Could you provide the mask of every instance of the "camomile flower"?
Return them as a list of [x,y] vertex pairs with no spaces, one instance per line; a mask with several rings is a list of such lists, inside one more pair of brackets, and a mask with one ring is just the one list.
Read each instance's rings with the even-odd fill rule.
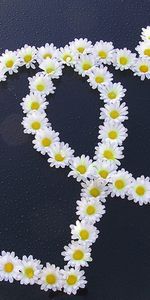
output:
[[18,72],[18,68],[20,65],[20,58],[19,60],[18,55],[16,51],[11,51],[5,50],[5,54],[4,52],[0,58],[0,62],[1,66],[4,70],[4,71],[9,73],[10,75],[14,73],[17,73]]
[[98,61],[103,62],[101,63],[111,64],[113,56],[114,51],[114,47],[112,43],[113,42],[105,42],[101,40],[99,42],[97,41],[93,47],[93,50],[92,51]]
[[132,174],[131,174],[123,169],[120,170],[116,172],[113,172],[110,176],[110,182],[109,187],[111,194],[112,197],[116,196],[119,197],[119,196],[123,199],[124,199],[126,194],[132,183]]
[[76,267],[80,267],[80,266],[84,267],[88,267],[88,262],[90,262],[92,261],[91,254],[91,248],[89,248],[89,246],[85,244],[83,244],[77,241],[72,241],[69,245],[64,247],[65,252],[64,250],[61,254],[63,257],[64,255],[64,261],[67,261],[68,266]]
[[123,142],[126,138],[128,134],[127,135],[127,130],[121,123],[117,123],[113,121],[106,121],[104,124],[99,126],[99,134],[98,139],[101,139],[103,143],[104,142],[107,141],[111,141],[119,145],[122,145]]
[[95,59],[93,55],[89,54],[90,55],[81,55],[79,59],[76,62],[74,71],[75,70],[80,75],[83,77],[89,74],[89,71],[94,67],[95,63]]
[[87,80],[92,88],[95,89],[104,84],[106,84],[112,81],[113,77],[113,75],[109,72],[108,71],[107,67],[99,66],[101,67],[95,67],[89,72],[88,76],[89,76],[88,80]]
[[66,144],[63,142],[59,143],[58,141],[57,143],[53,144],[51,148],[49,149],[48,154],[50,158],[48,160],[49,164],[50,162],[50,167],[56,166],[54,167],[58,168],[61,167],[63,168],[69,165],[69,164],[73,157],[74,150],[71,149],[68,144]]
[[54,131],[51,127],[45,127],[42,129],[38,130],[36,134],[35,135],[35,139],[33,140],[34,148],[35,149],[39,152],[44,155],[48,152],[54,143],[59,142],[59,133]]
[[96,151],[95,150],[95,155],[94,159],[99,160],[109,161],[119,166],[121,164],[119,160],[123,158],[124,157],[123,153],[122,155],[123,147],[120,147],[116,144],[112,142],[108,141],[104,143],[99,143],[97,147],[95,147]]
[[79,288],[85,288],[85,286],[87,283],[85,276],[84,277],[85,272],[79,268],[75,267],[76,268],[69,268],[66,266],[65,265],[64,270],[61,270],[62,274],[63,282],[63,288],[64,292],[70,295],[71,294],[75,295],[77,292]]
[[140,57],[150,59],[150,40],[148,41],[144,41],[143,43],[143,41],[139,43],[139,44],[135,49],[139,54]]
[[34,134],[39,130],[45,128],[46,125],[48,125],[48,118],[47,120],[46,115],[43,111],[42,113],[37,111],[38,112],[35,111],[28,113],[26,117],[23,118],[22,124],[24,128],[24,133],[30,134]]
[[9,281],[11,283],[16,279],[19,273],[20,267],[20,261],[17,256],[16,257],[14,252],[7,252],[3,251],[1,252],[0,261],[0,281]]
[[129,197],[128,198],[129,200],[133,200],[135,203],[139,203],[139,205],[141,205],[145,204],[150,203],[150,182],[149,177],[146,177],[142,176],[135,179],[132,182],[132,183],[129,188],[128,193]]
[[22,99],[22,101],[20,105],[21,105],[24,113],[26,113],[34,111],[42,111],[46,109],[48,104],[48,102],[47,102],[45,97],[40,95],[41,94],[34,92],[36,93],[31,93]]
[[39,277],[42,267],[41,262],[39,260],[35,259],[34,260],[32,255],[28,256],[30,257],[23,256],[23,257],[20,263],[20,272],[18,276],[17,275],[17,280],[21,281],[20,282],[20,284],[25,284],[25,285],[29,284],[32,285],[36,283],[37,285]]
[[45,46],[39,47],[37,53],[37,61],[40,63],[44,60],[48,58],[53,59],[53,58],[57,58],[58,56],[58,50],[54,45],[53,43],[50,44],[46,43]]
[[75,38],[74,41],[73,41],[69,43],[70,45],[71,50],[77,54],[79,55],[86,54],[90,53],[92,48],[92,44],[90,40],[89,42],[86,37],[85,39],[81,38],[79,39]]
[[92,166],[92,160],[88,157],[90,156],[81,155],[81,157],[74,157],[70,165],[71,170],[68,175],[68,177],[73,176],[79,182],[88,178],[91,172]]
[[74,66],[75,63],[77,59],[77,57],[76,52],[75,54],[67,44],[64,48],[62,46],[60,49],[59,54],[59,58],[62,63],[68,66]]
[[105,213],[105,207],[98,199],[88,198],[82,198],[82,200],[77,201],[77,209],[76,213],[79,217],[79,220],[85,220],[85,222],[89,222],[92,224],[96,223],[94,222],[99,222],[102,217]]
[[116,101],[115,103],[111,103],[105,104],[103,108],[100,109],[100,119],[108,121],[113,120],[111,121],[118,122],[123,122],[128,119],[128,107],[127,107],[125,102],[121,103],[119,102],[121,101]]
[[76,225],[70,225],[72,238],[74,240],[79,240],[80,242],[81,243],[90,245],[94,243],[98,237],[99,231],[95,226],[88,222],[84,220],[80,221],[77,220],[76,223]]
[[100,200],[100,201],[104,202],[106,201],[105,199],[108,194],[108,189],[103,180],[103,183],[101,180],[97,179],[91,179],[93,180],[88,180],[85,182],[81,183],[82,188],[81,191],[81,197],[86,198],[86,197]]
[[54,86],[51,80],[48,75],[45,75],[41,73],[37,73],[36,75],[31,78],[31,77],[28,78],[29,82],[29,87],[31,92],[37,92],[41,95],[44,95],[53,94],[56,88]]
[[26,43],[25,46],[20,49],[17,50],[18,56],[20,59],[21,66],[25,65],[27,67],[25,68],[30,68],[30,67],[34,69],[35,69],[36,57],[37,51],[35,47],[33,45],[32,47],[27,45]]
[[136,60],[136,55],[126,48],[122,49],[115,49],[115,51],[113,55],[113,64],[115,67],[115,69],[120,69],[121,71],[131,68],[134,64]]
[[[99,179],[103,182],[107,183],[109,181],[110,175],[113,172],[117,169],[117,166],[113,163],[109,161],[98,160],[93,163],[93,171],[94,169],[93,173],[94,177],[95,177]],[[106,202],[106,199],[104,199],[100,201],[105,202]]]
[[46,74],[51,78],[54,79],[54,78],[58,79],[62,74],[63,65],[54,58],[52,59],[48,58],[44,60],[43,60],[39,66],[44,72]]
[[103,101],[109,103],[113,103],[117,100],[122,100],[122,99],[125,95],[126,89],[124,89],[120,82],[118,83],[110,83],[106,85],[101,86],[100,91],[100,99],[105,100]]
[[142,40],[147,41],[149,41],[150,39],[150,26],[145,27],[147,28],[142,28],[142,31],[141,36]]
[[41,285],[41,290],[47,291],[50,290],[56,291],[57,290],[61,290],[62,288],[62,277],[61,273],[60,268],[55,266],[54,264],[50,265],[49,263],[46,263],[46,267],[43,268],[40,274],[40,278],[38,282],[39,285]]
[[150,60],[143,58],[138,58],[136,62],[136,63],[132,69],[134,73],[134,76],[137,76],[141,77],[141,80],[144,80],[145,78],[149,79],[150,77]]

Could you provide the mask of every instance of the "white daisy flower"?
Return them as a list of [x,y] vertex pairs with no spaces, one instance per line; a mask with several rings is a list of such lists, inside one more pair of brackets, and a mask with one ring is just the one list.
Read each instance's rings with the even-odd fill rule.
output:
[[119,146],[112,142],[106,141],[108,142],[103,143],[99,143],[97,147],[95,147],[96,151],[95,150],[95,155],[94,159],[99,160],[109,161],[119,166],[121,164],[119,160],[123,158],[125,156],[122,153],[122,152],[124,148]]
[[45,127],[42,129],[38,130],[33,141],[34,146],[33,147],[39,152],[44,155],[49,151],[53,144],[59,142],[59,133],[54,131],[51,127]]
[[77,292],[79,288],[85,288],[85,286],[87,283],[85,276],[84,277],[85,272],[76,267],[77,268],[71,268],[69,269],[66,265],[64,269],[64,270],[60,271],[62,272],[63,282],[63,288],[64,292],[70,295],[71,294],[75,295]]
[[114,47],[112,43],[113,42],[105,42],[101,40],[99,42],[97,41],[93,47],[93,51],[92,51],[95,56],[96,57],[98,61],[103,62],[101,63],[111,64],[113,56],[114,51]]
[[48,102],[47,102],[45,97],[40,95],[41,94],[34,92],[36,93],[31,93],[22,99],[22,101],[20,105],[21,105],[24,113],[27,113],[33,111],[42,111],[46,109],[48,104]]
[[150,26],[145,27],[147,28],[142,28],[142,31],[141,36],[142,40],[147,41],[149,41],[150,39]]
[[29,88],[31,91],[32,92],[37,92],[41,94],[39,95],[44,95],[53,94],[56,88],[54,86],[51,80],[48,75],[45,75],[41,73],[37,73],[36,75],[31,78],[31,77],[28,78],[29,82]]
[[61,167],[63,168],[69,165],[69,164],[73,157],[74,150],[71,149],[68,144],[63,143],[65,142],[58,143],[58,142],[53,145],[52,146],[49,150],[48,154],[50,158],[48,160],[49,164],[50,162],[50,167],[56,166],[54,167],[58,168]]
[[122,100],[122,99],[125,95],[126,89],[124,89],[120,82],[118,83],[110,83],[106,85],[101,86],[100,91],[100,99],[104,100],[104,102],[114,103],[117,100]]
[[102,217],[105,213],[105,206],[97,199],[89,198],[82,198],[82,200],[77,201],[77,209],[76,213],[79,217],[80,220],[85,220],[85,222],[89,222],[92,224],[96,223],[94,222],[99,222]]
[[9,71],[8,72],[10,75],[14,73],[17,73],[18,72],[18,68],[20,65],[20,59],[19,59],[16,51],[11,51],[5,50],[5,54],[4,52],[0,58],[0,62],[1,66],[4,70],[5,72]]
[[118,122],[123,122],[128,119],[128,107],[127,107],[125,102],[121,103],[119,102],[121,101],[117,101],[114,103],[109,103],[104,105],[104,108],[101,108],[100,111],[100,119],[108,121],[113,120],[111,121]]
[[115,196],[119,197],[119,196],[123,199],[124,199],[127,192],[131,185],[132,181],[132,174],[131,174],[123,169],[120,170],[111,174],[110,177],[110,181],[109,188],[111,192],[111,196],[113,197]]
[[[104,181],[106,183],[109,181],[110,175],[113,171],[114,172],[117,168],[117,166],[113,163],[109,161],[99,160],[93,163],[94,176],[102,181]],[[106,201],[104,198],[103,201],[101,200],[102,202],[106,202]]]
[[75,70],[80,75],[83,77],[89,74],[89,71],[94,67],[95,63],[95,59],[93,55],[89,54],[90,55],[81,55],[79,59],[76,62],[74,71]]
[[79,240],[80,242],[81,243],[90,245],[94,243],[98,237],[99,231],[95,226],[88,222],[84,220],[80,221],[77,220],[76,223],[76,225],[70,225],[72,238],[74,240]]
[[46,267],[43,268],[41,272],[40,277],[38,284],[41,285],[41,290],[47,291],[50,290],[56,291],[57,290],[61,290],[62,288],[62,275],[59,267],[57,267],[53,264],[51,265],[48,263],[46,263]]
[[44,60],[43,60],[39,66],[39,68],[43,70],[45,74],[47,74],[50,78],[54,79],[54,78],[58,79],[62,74],[62,71],[63,67],[62,63],[57,61],[54,57],[53,59],[48,58]]
[[150,178],[148,177],[141,176],[136,179],[134,179],[128,191],[129,196],[128,198],[129,200],[133,200],[136,204],[138,201],[139,205],[141,205],[145,204],[150,203]]
[[71,50],[74,52],[79,55],[86,54],[90,53],[92,48],[92,44],[90,40],[89,42],[86,37],[85,39],[81,38],[79,39],[75,38],[75,40],[69,43],[70,45]]
[[150,77],[150,60],[142,58],[138,58],[136,62],[136,63],[132,69],[134,73],[134,76],[138,76],[142,78],[140,79],[143,80],[146,78],[149,79]]
[[37,61],[40,63],[44,60],[48,58],[52,59],[53,58],[57,58],[58,56],[58,52],[59,52],[57,48],[55,47],[53,43],[50,44],[46,43],[45,46],[43,46],[39,48],[38,47],[37,57]]
[[88,80],[87,80],[92,88],[95,89],[104,84],[106,84],[112,81],[113,77],[113,75],[109,72],[108,71],[107,67],[99,66],[101,67],[95,67],[89,72],[88,76],[89,76]]
[[23,118],[22,124],[24,128],[24,133],[30,134],[34,134],[39,130],[44,128],[49,124],[48,122],[48,118],[47,120],[46,115],[43,111],[42,113],[37,111],[38,112],[35,111],[28,113],[26,117]]
[[92,166],[92,160],[88,157],[90,156],[81,155],[81,157],[74,157],[71,162],[70,167],[73,170],[69,172],[68,177],[73,176],[79,182],[88,178],[91,172]]
[[127,129],[120,123],[117,123],[113,121],[106,121],[104,124],[99,126],[99,134],[98,139],[101,139],[103,143],[104,142],[111,141],[119,145],[122,145],[123,141],[125,140],[128,135],[127,133]]
[[139,44],[135,49],[139,54],[140,57],[150,59],[150,39],[149,41],[139,42]]
[[67,44],[63,49],[61,46],[59,53],[59,58],[63,64],[67,65],[68,66],[74,66],[75,63],[77,59],[77,56],[71,49]]
[[19,273],[20,267],[20,261],[17,256],[16,257],[14,252],[7,252],[3,251],[1,252],[0,261],[0,281],[9,281],[11,283],[16,279]]
[[27,67],[25,68],[30,68],[30,67],[34,69],[35,69],[36,57],[37,51],[35,47],[33,45],[32,47],[27,45],[26,43],[25,46],[20,49],[17,50],[18,56],[20,59],[21,66],[25,65]]
[[64,250],[66,250],[62,252],[61,255],[64,256],[64,261],[67,261],[68,266],[76,267],[80,267],[80,266],[84,267],[88,267],[88,262],[90,262],[92,261],[91,254],[91,248],[89,248],[89,246],[85,244],[83,244],[77,241],[72,241],[68,246],[64,246]]
[[108,189],[103,180],[103,183],[101,180],[97,179],[91,179],[93,180],[88,180],[85,182],[81,183],[82,188],[81,191],[81,197],[86,198],[86,197],[100,200],[100,201],[104,202],[106,201],[105,199],[108,194]]
[[115,52],[113,56],[113,64],[115,67],[115,69],[120,69],[122,71],[130,68],[135,64],[136,58],[136,54],[132,53],[131,51],[126,48],[122,49],[115,49]]
[[34,260],[32,255],[28,256],[30,257],[23,256],[23,257],[20,263],[20,272],[18,276],[17,275],[17,280],[21,281],[20,282],[20,284],[25,284],[25,285],[29,284],[32,285],[36,283],[37,285],[39,277],[42,267],[41,262],[39,260],[35,259]]

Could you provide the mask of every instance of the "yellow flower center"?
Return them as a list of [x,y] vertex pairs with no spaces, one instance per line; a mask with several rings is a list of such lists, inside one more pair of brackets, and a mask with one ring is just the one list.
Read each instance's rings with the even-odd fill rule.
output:
[[145,190],[144,186],[140,185],[136,187],[136,191],[135,189],[137,195],[139,196],[143,196],[145,194]]
[[150,57],[150,48],[148,48],[144,50],[144,55],[146,55]]
[[96,211],[94,206],[92,205],[88,205],[90,206],[87,206],[86,212],[88,215],[92,215],[95,214],[95,210]]
[[72,56],[68,54],[66,54],[63,56],[63,60],[67,62],[73,61],[72,60]]
[[50,74],[54,72],[56,70],[52,67],[47,67],[46,70],[47,74]]
[[77,49],[79,53],[83,53],[85,49],[84,47],[78,47]]
[[7,262],[4,266],[4,270],[6,273],[10,273],[14,270],[14,266],[13,263],[9,262]]
[[41,92],[45,90],[45,85],[42,83],[40,83],[36,85],[36,89],[40,92]]
[[85,174],[87,170],[86,166],[82,165],[80,165],[77,167],[77,171],[81,174]]
[[107,58],[107,53],[104,51],[102,50],[98,52],[99,57],[103,59]]
[[5,64],[7,68],[12,68],[14,64],[14,61],[12,59],[8,59],[10,60],[7,60]]
[[106,179],[108,175],[109,174],[107,170],[101,170],[100,169],[99,174],[103,179]]
[[29,267],[27,268],[26,268],[24,272],[26,277],[30,279],[34,277],[34,272],[33,268]]
[[31,103],[31,109],[34,110],[38,110],[40,106],[39,102],[35,102],[37,101]]
[[120,60],[120,64],[125,65],[128,63],[128,59],[127,58],[122,56],[121,58],[120,56],[119,62]]
[[112,110],[110,113],[110,117],[113,119],[115,119],[119,117],[119,112],[115,110]]
[[76,284],[77,280],[77,276],[75,275],[69,275],[66,280],[68,285],[72,285],[71,286]]
[[116,92],[112,91],[108,93],[108,98],[112,100],[116,98],[117,96]]
[[57,153],[55,156],[55,160],[59,162],[65,161],[64,160],[65,157],[60,154],[62,153]]
[[84,254],[83,251],[78,249],[79,250],[75,250],[73,254],[73,259],[76,260],[82,260],[84,258]]
[[80,235],[81,239],[85,241],[86,240],[88,240],[89,236],[89,232],[85,229],[83,229],[80,231]]
[[148,71],[148,66],[146,65],[141,65],[139,68],[139,70],[143,73],[149,72]]
[[125,182],[121,179],[119,179],[115,181],[115,187],[119,190],[123,189],[125,186]]
[[113,160],[114,159],[114,155],[112,151],[108,149],[109,150],[105,150],[103,154],[104,157],[109,160]]
[[24,57],[24,61],[27,63],[29,63],[32,59],[32,55],[30,54],[26,54]]
[[117,138],[117,136],[118,136],[116,131],[113,130],[108,133],[108,137],[113,140]]
[[46,283],[52,285],[56,283],[57,279],[55,275],[53,274],[48,274],[46,277]]
[[34,121],[31,126],[33,128],[31,129],[38,130],[39,130],[41,126],[41,123],[37,121]]
[[89,70],[92,66],[93,65],[89,62],[84,62],[82,66],[83,70],[85,71]]
[[104,77],[102,76],[96,76],[95,79],[96,83],[103,83],[104,81]]
[[99,189],[95,187],[90,190],[90,195],[96,198],[96,197],[100,195],[101,193],[100,189]]
[[51,59],[52,58],[52,54],[50,53],[45,53],[43,56],[44,59],[49,58]]
[[42,146],[47,147],[49,147],[50,146],[52,142],[50,138],[45,137],[45,138],[42,139]]

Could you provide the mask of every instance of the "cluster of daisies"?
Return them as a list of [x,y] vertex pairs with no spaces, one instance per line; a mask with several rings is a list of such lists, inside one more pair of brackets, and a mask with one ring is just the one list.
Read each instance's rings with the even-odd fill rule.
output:
[[[81,183],[81,193],[80,198],[77,202],[76,215],[79,217],[75,224],[70,225],[71,233],[71,243],[64,247],[62,255],[66,264],[63,270],[49,263],[44,266],[42,266],[40,261],[35,259],[31,256],[28,257],[24,256],[21,260],[12,253],[2,251],[0,258],[0,280],[12,282],[16,280],[23,284],[39,284],[42,290],[62,290],[69,294],[75,294],[79,288],[84,288],[87,282],[82,268],[87,267],[92,260],[91,251],[91,247],[98,237],[99,231],[95,225],[101,219],[105,212],[105,202],[108,195],[129,199],[142,205],[150,202],[150,179],[143,176],[134,179],[130,173],[123,169],[117,170],[120,165],[120,161],[123,157],[123,143],[127,136],[127,130],[123,123],[128,119],[128,108],[123,100],[126,91],[120,83],[113,83],[113,76],[107,69],[106,64],[113,64],[116,68],[121,70],[130,69],[143,80],[150,77],[150,26],[142,30],[142,37],[143,41],[135,48],[139,53],[139,57],[126,48],[121,50],[113,48],[113,44],[101,41],[97,43],[93,46],[91,42],[86,39],[76,39],[63,48],[58,49],[52,44],[47,44],[37,49],[26,45],[16,52],[6,51],[0,58],[0,80],[6,80],[6,71],[10,74],[18,71],[18,67],[24,65],[28,68],[30,67],[34,68],[37,61],[42,72],[37,73],[34,77],[29,78],[29,86],[30,92],[22,101],[21,105],[25,116],[22,123],[25,134],[33,134],[33,146],[35,150],[46,156],[50,167],[63,168],[68,167],[70,168],[68,176],[73,176],[77,181]],[[100,120],[103,120],[103,125],[99,125],[98,143],[95,149],[95,154],[93,160],[88,156],[82,155],[79,157],[74,156],[75,151],[68,144],[60,140],[59,133],[54,130],[46,115],[46,109],[48,104],[46,96],[55,92],[55,87],[52,79],[58,79],[62,74],[65,65],[72,67],[81,76],[86,77],[88,82],[92,89],[98,89],[100,100],[104,102],[104,107],[100,108]]]

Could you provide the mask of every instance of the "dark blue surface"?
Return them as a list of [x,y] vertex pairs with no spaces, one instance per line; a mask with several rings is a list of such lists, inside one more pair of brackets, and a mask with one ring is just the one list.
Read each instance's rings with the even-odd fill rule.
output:
[[[70,235],[69,224],[75,222],[75,201],[79,198],[80,186],[73,178],[67,178],[68,169],[62,170],[50,169],[45,158],[32,149],[31,137],[23,134],[21,123],[23,116],[19,102],[28,92],[28,86],[27,77],[37,72],[23,69],[18,74],[8,78],[6,83],[1,84],[0,91],[0,204],[0,249],[15,250],[18,256],[33,254],[34,257],[42,259],[43,264],[47,261],[63,266],[63,260],[60,254],[64,245],[70,241]],[[66,1],[62,0],[44,0],[28,1],[0,0],[0,47],[2,53],[5,49],[14,50],[26,44],[38,46],[53,42],[57,46],[63,46],[76,37],[88,37],[93,43],[97,40],[113,41],[115,46],[119,48],[127,47],[133,51],[140,38],[141,28],[150,24],[150,1],[112,0],[99,1],[81,0]],[[0,283],[0,300],[42,300],[47,299],[126,300],[150,300],[150,206],[140,207],[126,200],[108,198],[106,206],[107,212],[98,226],[101,233],[100,237],[93,248],[93,255],[94,261],[86,271],[89,283],[85,291],[80,292],[78,296],[72,296],[52,294],[41,292],[38,286],[21,286],[17,284]],[[56,84],[57,88],[55,95],[47,98],[50,102],[48,114],[54,128],[60,132],[62,140],[69,143],[76,151],[77,156],[84,153],[93,157],[94,147],[97,142],[99,106],[100,104],[97,92],[91,90],[85,80],[81,78],[71,70],[65,70],[64,75]],[[150,108],[149,83],[146,79],[143,83],[129,72],[116,72],[112,69],[116,81],[121,81],[128,90],[125,99],[129,107],[129,120],[127,124],[129,131],[129,136],[125,144],[125,158],[121,164],[136,176],[143,174],[150,175],[150,145],[149,116]]]

